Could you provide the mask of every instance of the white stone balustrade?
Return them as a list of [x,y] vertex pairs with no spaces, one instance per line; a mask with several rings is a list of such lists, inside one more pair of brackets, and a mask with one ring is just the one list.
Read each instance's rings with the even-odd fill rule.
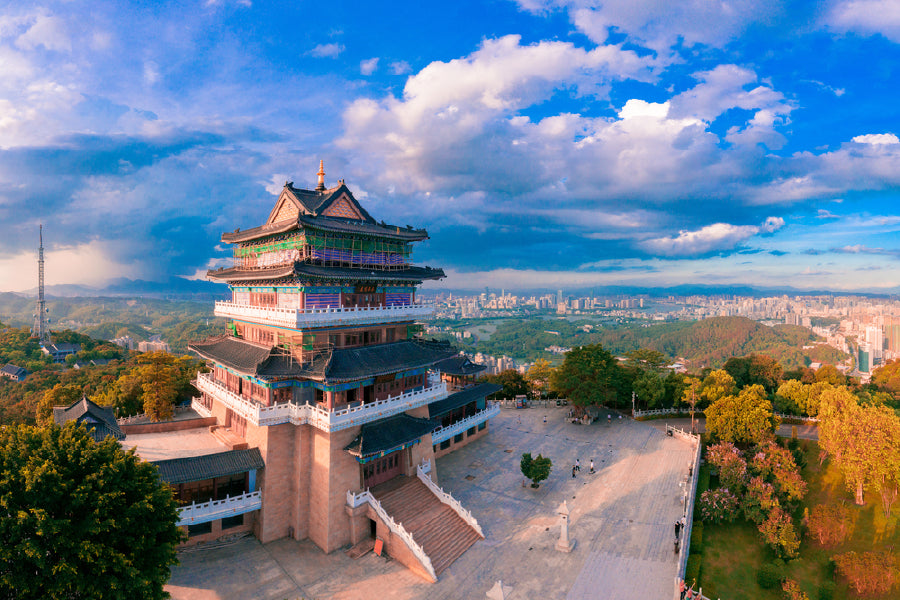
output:
[[178,526],[202,523],[249,512],[260,509],[262,504],[260,490],[233,497],[227,497],[221,500],[212,500],[204,503],[181,507],[179,511],[179,517]]
[[393,534],[400,538],[421,563],[431,577],[437,582],[437,577],[431,560],[420,545],[415,541],[411,533],[404,528],[402,524],[395,521],[384,509],[381,504],[368,490],[356,494],[347,490],[347,503],[352,509],[367,503],[373,508],[378,516],[388,527]]
[[468,429],[496,416],[500,413],[500,404],[495,402],[490,402],[487,408],[448,426],[437,429],[432,434],[432,444],[436,444],[446,440]]
[[194,411],[202,417],[206,418],[212,416],[211,411],[204,406],[200,400],[200,398],[192,398],[191,407]]
[[451,495],[435,484],[431,478],[427,473],[430,472],[430,461],[428,464],[428,471],[425,470],[423,461],[423,465],[417,465],[417,476],[437,497],[441,502],[449,506],[484,539],[485,537],[483,531],[471,512],[466,509]]
[[342,408],[331,411],[308,404],[300,405],[287,402],[265,406],[249,400],[229,390],[208,373],[197,375],[197,388],[213,397],[253,424],[259,426],[271,426],[289,422],[296,425],[309,424],[323,431],[330,432],[344,429],[404,412],[447,397],[447,389],[444,383],[364,404]]
[[434,313],[434,303],[418,303],[403,305],[364,307],[349,307],[314,309],[304,309],[280,307],[264,307],[217,300],[214,311],[215,316],[252,321],[258,323],[295,328],[318,327],[344,325],[362,325],[414,320],[431,317]]

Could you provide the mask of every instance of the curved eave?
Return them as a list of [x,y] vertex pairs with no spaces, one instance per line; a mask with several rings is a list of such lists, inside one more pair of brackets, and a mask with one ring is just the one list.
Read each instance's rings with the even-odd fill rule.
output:
[[295,229],[299,229],[296,219],[292,219],[257,227],[242,231],[227,232],[222,234],[221,239],[222,243],[235,243],[249,241],[262,237],[286,232]]
[[315,229],[325,231],[333,231],[377,237],[389,238],[404,241],[419,241],[428,239],[427,231],[423,229],[412,229],[366,221],[325,218],[317,218],[306,215],[301,215],[297,218],[298,224],[306,228]]
[[289,278],[330,280],[373,281],[389,281],[421,283],[426,280],[436,280],[446,277],[441,268],[419,267],[412,267],[400,270],[379,270],[337,267],[329,267],[299,263],[266,269],[246,270],[233,267],[207,271],[207,279],[227,283],[257,281],[266,281]]

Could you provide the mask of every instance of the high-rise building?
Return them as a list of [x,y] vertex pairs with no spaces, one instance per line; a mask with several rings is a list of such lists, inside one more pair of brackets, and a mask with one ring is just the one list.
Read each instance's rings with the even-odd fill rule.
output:
[[223,234],[222,241],[233,246],[234,266],[208,272],[209,278],[229,284],[232,300],[216,303],[215,314],[229,319],[230,335],[192,344],[190,348],[208,361],[212,371],[198,375],[197,386],[202,395],[193,406],[228,431],[240,446],[258,449],[265,466],[256,478],[261,501],[253,516],[253,530],[262,543],[287,536],[311,540],[327,553],[377,535],[392,556],[426,578],[434,579],[482,534],[467,511],[454,511],[440,528],[407,517],[425,513],[440,498],[429,474],[436,469],[434,458],[487,433],[488,420],[500,411],[485,399],[500,386],[474,383],[474,372],[484,369],[462,358],[449,344],[421,339],[419,319],[433,314],[433,306],[415,300],[418,284],[445,276],[441,269],[413,265],[412,244],[428,238],[426,230],[378,223],[358,202],[343,181],[327,189],[321,164],[317,188],[311,191],[286,183],[264,224]]

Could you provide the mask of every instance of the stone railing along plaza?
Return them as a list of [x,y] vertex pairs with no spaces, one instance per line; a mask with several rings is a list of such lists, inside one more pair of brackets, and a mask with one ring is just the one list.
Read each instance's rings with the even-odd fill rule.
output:
[[500,407],[498,403],[490,401],[485,409],[448,426],[439,428],[432,433],[432,443],[435,444],[446,440],[496,416],[500,413]]
[[[690,416],[690,409],[682,408],[668,408],[670,409],[638,410],[634,411],[633,416],[636,419],[660,416]],[[773,413],[784,422],[798,421],[806,423],[816,423],[820,420],[815,417],[808,417],[778,413]],[[694,409],[695,416],[704,416],[704,410],[702,409]]]
[[[328,411],[320,407],[307,404],[301,405],[287,402],[265,406],[247,399],[229,390],[208,373],[197,376],[196,388],[214,397],[240,416],[257,426],[271,426],[289,422],[296,425],[309,424],[323,431],[330,432],[344,429],[397,414],[444,398],[447,394],[446,384],[442,382],[425,388],[364,404]],[[200,414],[208,416],[208,412],[198,400],[193,405]]]
[[308,309],[254,306],[224,301],[216,301],[214,312],[215,316],[238,319],[248,319],[258,323],[295,328],[330,326],[357,324],[361,325],[414,320],[429,317],[434,314],[434,303],[418,303],[403,305],[364,307],[351,307]]
[[203,523],[260,509],[262,504],[260,490],[233,497],[227,497],[221,500],[213,500],[198,504],[193,504],[179,508],[179,519],[176,524],[180,526]]
[[381,504],[368,490],[356,494],[351,491],[347,490],[347,505],[351,508],[355,508],[365,503],[369,504],[383,522],[387,525],[391,532],[403,541],[413,554],[421,563],[433,580],[437,581],[437,577],[430,559],[422,547],[414,539],[411,533],[404,528],[402,524],[395,521],[384,509]]
[[679,586],[684,577],[690,549],[690,539],[693,522],[693,516],[696,497],[696,487],[699,473],[701,448],[700,436],[666,425],[666,431],[667,435],[686,441],[692,445],[693,455],[687,478],[684,483],[684,492],[683,511],[684,525],[679,548],[678,566],[675,581],[675,600],[680,598]]

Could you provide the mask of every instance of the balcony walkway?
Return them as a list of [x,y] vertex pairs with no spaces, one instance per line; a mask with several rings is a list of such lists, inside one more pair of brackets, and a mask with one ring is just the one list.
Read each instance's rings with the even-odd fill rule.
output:
[[[487,538],[471,547],[442,573],[437,584],[427,583],[396,561],[386,560],[370,553],[354,561],[341,552],[325,555],[309,541],[278,540],[263,546],[251,537],[231,547],[181,555],[167,589],[175,599],[200,598],[254,598],[270,600],[295,597],[349,599],[377,598],[430,599],[483,598],[499,579],[511,590],[507,598],[548,598],[574,600],[600,597],[621,600],[672,599],[677,562],[673,549],[673,522],[682,515],[682,487],[692,455],[689,444],[667,436],[648,424],[624,419],[607,424],[603,414],[600,422],[588,426],[565,423],[567,407],[541,409],[505,409],[491,423],[491,433],[438,460],[435,470],[438,483],[453,494],[478,520]],[[551,477],[536,490],[523,486],[518,464],[523,451],[551,457],[554,464]],[[578,542],[570,554],[554,550],[559,533],[556,509],[565,498],[570,510],[570,537]],[[581,459],[582,472],[573,480],[570,469],[576,457]],[[589,459],[595,459],[596,475],[587,474]]]

